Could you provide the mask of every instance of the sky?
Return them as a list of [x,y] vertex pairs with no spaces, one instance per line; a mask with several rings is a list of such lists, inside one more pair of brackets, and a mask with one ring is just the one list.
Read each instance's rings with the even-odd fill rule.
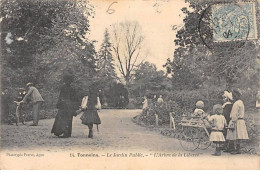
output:
[[[95,44],[97,51],[102,43],[105,29],[106,28],[110,29],[112,24],[119,22],[130,21],[138,21],[142,28],[142,32],[145,38],[144,43],[144,51],[149,53],[145,60],[155,64],[159,70],[164,70],[163,66],[166,62],[167,58],[172,59],[175,47],[174,41],[177,30],[172,30],[173,25],[178,29],[183,26],[183,19],[184,15],[181,11],[182,6],[187,8],[188,4],[184,3],[184,0],[120,0],[116,1],[106,0],[90,0],[91,4],[93,4],[95,9],[95,17],[92,19],[90,19],[90,33],[89,38],[93,40],[98,40]],[[109,6],[111,10],[108,11]]]

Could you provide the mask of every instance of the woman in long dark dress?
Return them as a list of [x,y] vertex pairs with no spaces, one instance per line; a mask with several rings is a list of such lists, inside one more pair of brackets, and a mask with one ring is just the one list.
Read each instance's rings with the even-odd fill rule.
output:
[[93,138],[93,124],[99,125],[100,123],[101,125],[101,121],[100,119],[97,111],[98,109],[99,100],[98,96],[98,92],[96,90],[96,86],[94,83],[90,88],[90,93],[89,91],[88,98],[87,107],[80,119],[82,120],[82,124],[87,125],[89,129],[89,133],[88,136],[89,138]]
[[72,124],[73,116],[77,115],[76,114],[77,106],[77,102],[76,91],[71,86],[72,80],[73,82],[73,77],[71,76],[65,76],[64,79],[65,84],[61,87],[60,93],[57,104],[58,112],[55,118],[55,119],[51,132],[52,133],[57,136],[62,138],[66,138],[71,136],[72,130]]

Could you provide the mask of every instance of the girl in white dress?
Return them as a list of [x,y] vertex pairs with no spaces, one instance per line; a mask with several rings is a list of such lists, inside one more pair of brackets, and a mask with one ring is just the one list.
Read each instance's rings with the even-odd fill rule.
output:
[[240,154],[240,141],[249,139],[248,136],[246,125],[244,120],[245,112],[245,108],[242,100],[241,99],[241,92],[239,89],[235,89],[232,91],[234,102],[230,115],[231,120],[229,123],[229,128],[227,134],[227,139],[235,142],[235,151],[232,151],[231,154]]
[[210,116],[207,117],[208,121],[210,122],[212,126],[212,130],[210,136],[210,141],[214,142],[216,145],[216,150],[214,154],[212,155],[219,156],[221,155],[220,144],[224,142],[225,140],[223,133],[224,127],[227,126],[226,120],[224,116],[222,115],[223,111],[222,105],[218,104],[213,106],[213,111],[214,115]]

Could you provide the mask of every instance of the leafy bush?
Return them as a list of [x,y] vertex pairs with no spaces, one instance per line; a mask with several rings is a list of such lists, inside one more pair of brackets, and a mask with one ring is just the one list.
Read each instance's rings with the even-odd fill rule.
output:
[[174,118],[179,119],[183,112],[182,111],[177,103],[173,101],[169,101],[169,102],[158,103],[154,104],[150,104],[148,108],[147,109],[142,111],[141,115],[139,115],[138,121],[139,121],[146,125],[155,125],[155,114],[159,115],[158,116],[159,121],[159,125],[168,124],[169,124],[170,120],[169,114],[172,112]]
[[135,99],[131,98],[129,100],[129,105],[128,103],[127,108],[132,109],[137,109],[135,108],[141,109],[142,107],[142,101],[143,101],[141,97],[136,97],[138,98],[133,98]]

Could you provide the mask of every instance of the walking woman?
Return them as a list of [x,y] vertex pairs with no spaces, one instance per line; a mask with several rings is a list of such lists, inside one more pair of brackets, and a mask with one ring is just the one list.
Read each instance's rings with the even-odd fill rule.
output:
[[95,83],[90,86],[88,97],[87,106],[83,114],[80,119],[82,120],[82,124],[87,125],[89,129],[89,133],[88,136],[89,138],[93,138],[93,124],[99,125],[100,123],[101,125],[101,121],[98,114],[97,110],[100,109],[101,109],[100,98],[99,100],[98,93],[96,83]]
[[240,154],[240,144],[241,140],[245,140],[249,139],[248,136],[246,125],[244,119],[245,114],[245,110],[243,102],[241,99],[241,91],[238,89],[234,89],[232,92],[234,102],[230,115],[231,119],[229,123],[229,128],[227,134],[227,139],[235,142],[235,150],[230,153],[233,154]]
[[65,84],[61,87],[60,93],[57,104],[58,112],[55,118],[55,119],[51,132],[52,133],[57,136],[61,138],[66,138],[71,137],[72,129],[72,124],[73,116],[76,116],[77,104],[77,100],[76,91],[72,88],[71,84],[73,81],[73,77],[70,75],[65,75],[63,79]]

